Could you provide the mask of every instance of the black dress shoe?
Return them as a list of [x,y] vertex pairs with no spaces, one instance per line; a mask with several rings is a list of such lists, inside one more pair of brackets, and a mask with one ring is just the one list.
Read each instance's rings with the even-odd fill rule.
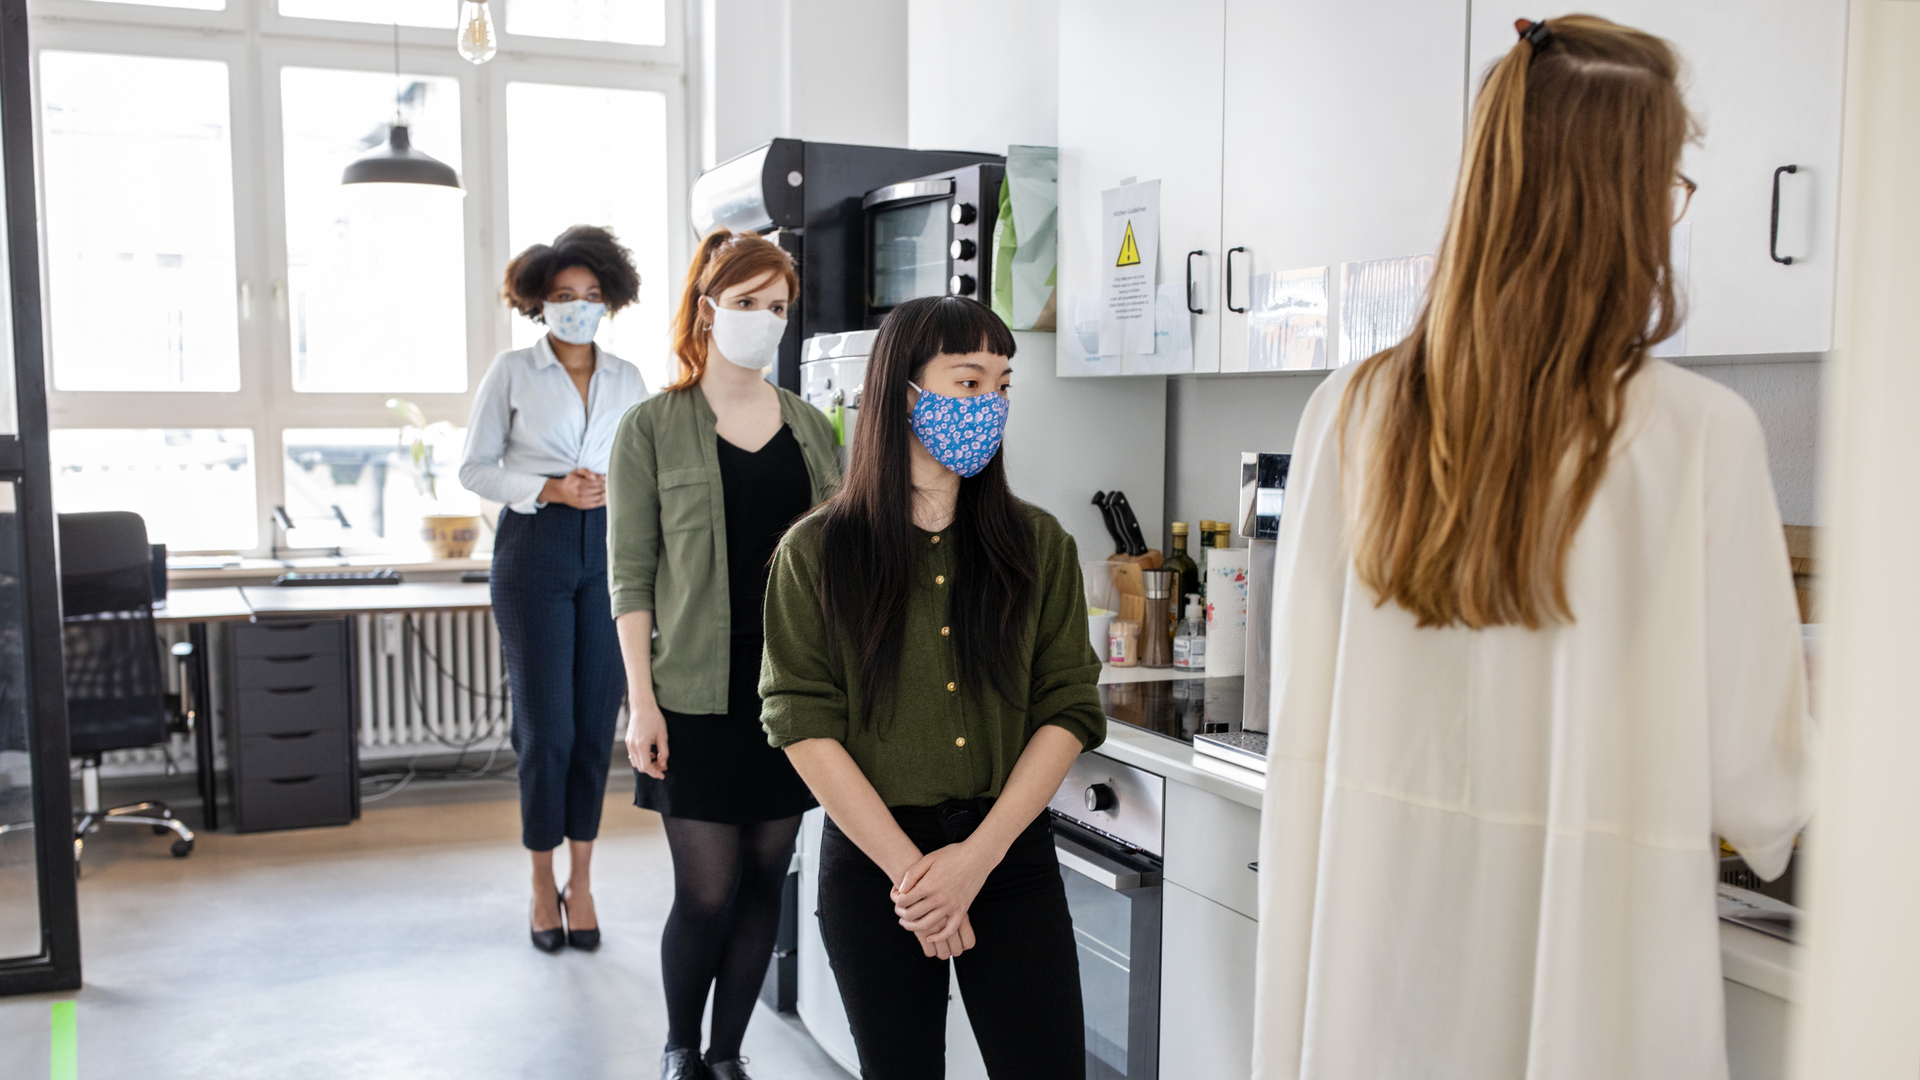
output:
[[567,945],[565,929],[557,927],[546,930],[530,930],[530,935],[533,946],[544,953],[553,954],[562,950]]
[[707,1080],[709,1073],[703,1064],[698,1049],[670,1048],[662,1054],[660,1076],[662,1080]]
[[712,1080],[751,1080],[744,1067],[748,1060],[742,1056],[731,1059],[709,1062],[707,1066]]
[[[591,952],[597,950],[601,943],[601,934],[598,928],[576,930],[569,927],[566,936],[567,944],[575,949]],[[563,890],[560,897],[560,901],[564,918],[566,913],[567,899],[567,892]]]

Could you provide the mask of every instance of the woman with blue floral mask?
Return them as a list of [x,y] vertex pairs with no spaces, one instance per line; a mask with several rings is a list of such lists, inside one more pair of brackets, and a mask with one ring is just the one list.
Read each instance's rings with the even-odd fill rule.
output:
[[[617,421],[648,393],[637,368],[593,344],[601,319],[635,302],[641,283],[629,252],[606,229],[582,225],[519,253],[505,269],[504,298],[518,313],[549,329],[532,347],[504,352],[492,363],[475,393],[459,477],[465,488],[502,505],[490,575],[491,596],[509,682],[522,806],[523,840],[533,860],[532,943],[544,952],[598,948],[600,934],[590,886],[591,854],[599,823],[624,679],[607,588],[605,476]],[[554,877],[553,852],[565,838],[570,849],[568,884],[563,893]]]
[[1075,937],[1044,810],[1078,754],[1101,743],[1105,730],[1075,542],[1050,514],[1011,495],[1001,451],[1015,342],[1003,322],[975,300],[946,297],[910,300],[893,309],[880,330],[863,383],[863,410],[841,492],[788,531],[776,554],[765,606],[766,650],[760,685],[763,725],[828,812],[819,868],[819,924],[866,1077],[889,1080],[942,1075],[950,959],[990,1077],[1081,1076],[1086,1067]]

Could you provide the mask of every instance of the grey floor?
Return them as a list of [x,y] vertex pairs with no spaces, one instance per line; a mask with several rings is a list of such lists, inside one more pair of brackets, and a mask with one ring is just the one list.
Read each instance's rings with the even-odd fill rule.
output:
[[[544,955],[531,948],[526,934],[528,859],[519,844],[516,793],[511,783],[419,784],[368,810],[350,827],[254,835],[203,834],[189,859],[172,859],[166,841],[138,828],[89,839],[80,889],[85,987],[77,993],[0,999],[0,1078],[47,1077],[50,1003],[77,999],[80,1076],[92,1078],[491,1078],[635,1078],[655,1076],[665,1031],[657,945],[673,893],[667,848],[657,815],[635,809],[617,781],[611,789],[595,863],[595,893],[606,945],[596,954]],[[761,1007],[744,1045],[755,1080],[844,1080],[846,1074],[815,1046],[798,1021]]]

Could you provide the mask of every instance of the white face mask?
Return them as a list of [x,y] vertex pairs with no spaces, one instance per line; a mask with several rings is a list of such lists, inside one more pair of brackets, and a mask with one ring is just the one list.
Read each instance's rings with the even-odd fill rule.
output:
[[746,311],[713,308],[713,343],[719,353],[730,362],[741,367],[756,370],[767,366],[773,362],[787,325],[785,319],[768,310]]
[[564,302],[545,302],[543,306],[544,321],[553,335],[560,340],[572,344],[587,344],[594,340],[598,325],[607,309],[604,303],[581,300]]

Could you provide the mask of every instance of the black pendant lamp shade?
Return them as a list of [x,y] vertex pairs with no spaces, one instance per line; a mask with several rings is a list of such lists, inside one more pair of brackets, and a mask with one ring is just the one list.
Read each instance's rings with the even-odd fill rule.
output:
[[458,175],[452,167],[412,147],[407,126],[396,122],[390,129],[389,140],[385,146],[350,163],[343,172],[341,184],[388,183],[405,183],[438,186],[461,190]]

